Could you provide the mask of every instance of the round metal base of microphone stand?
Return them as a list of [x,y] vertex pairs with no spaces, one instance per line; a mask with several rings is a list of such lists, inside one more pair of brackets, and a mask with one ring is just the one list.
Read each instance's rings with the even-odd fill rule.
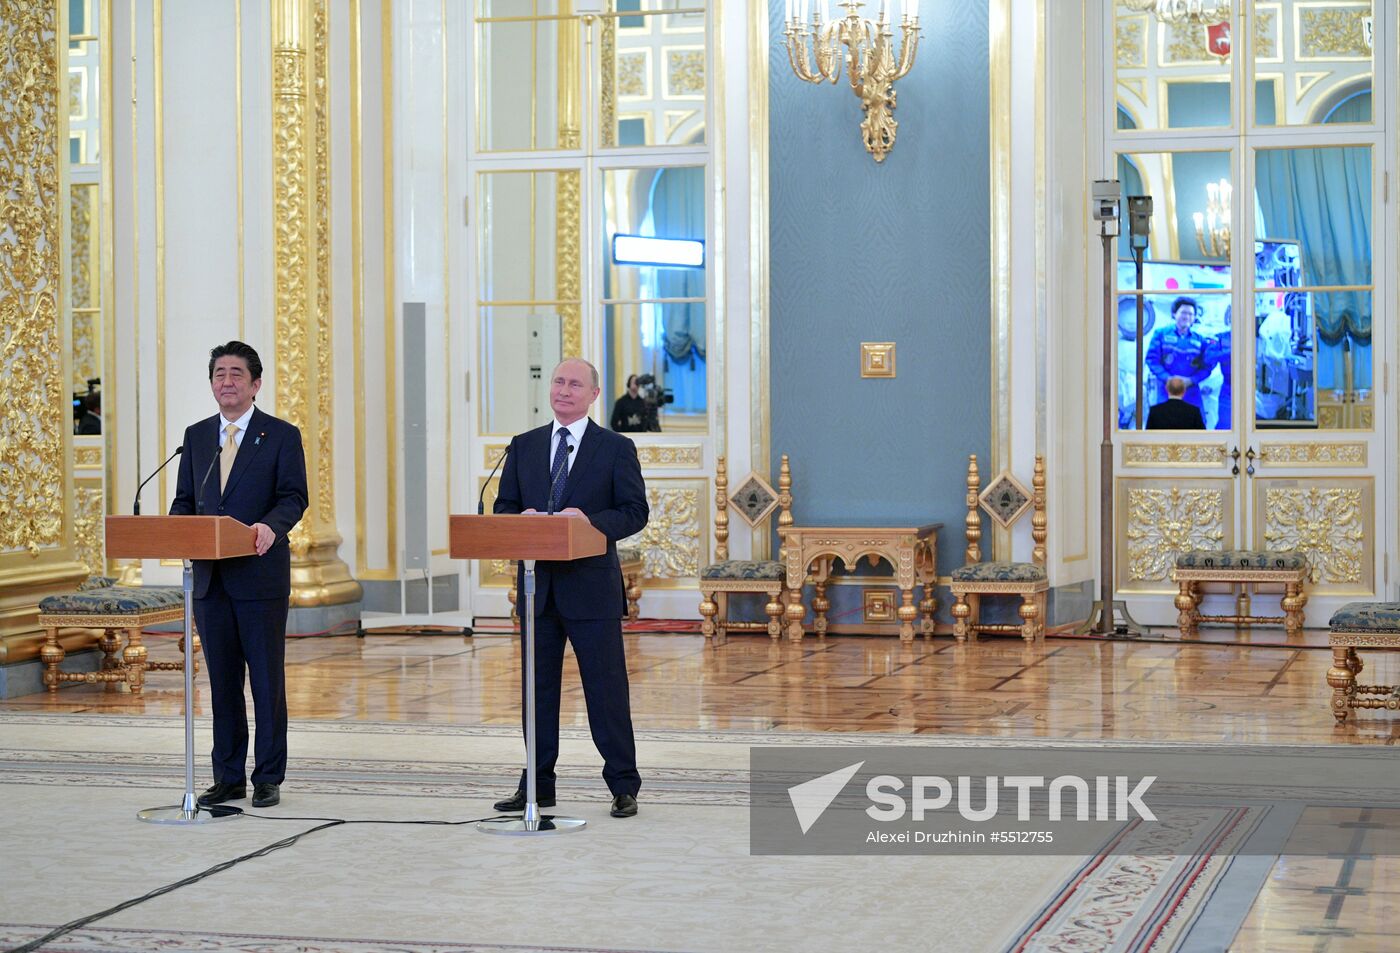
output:
[[586,825],[585,819],[548,815],[542,815],[536,828],[530,830],[524,817],[501,818],[479,822],[476,829],[484,833],[508,835],[521,835],[526,836],[569,833],[583,829]]
[[168,825],[201,825],[231,819],[239,816],[242,812],[238,808],[228,809],[217,807],[188,810],[178,805],[171,805],[140,810],[137,818],[144,822]]

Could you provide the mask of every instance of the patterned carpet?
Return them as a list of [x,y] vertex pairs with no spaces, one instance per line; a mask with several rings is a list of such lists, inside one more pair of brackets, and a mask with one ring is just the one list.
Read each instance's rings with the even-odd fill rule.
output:
[[[487,837],[470,827],[364,826],[334,828],[55,940],[49,950],[354,951],[637,951],[732,950],[1129,951],[1191,949],[1190,930],[1232,867],[1221,852],[1261,820],[1251,808],[1202,811],[1190,833],[1207,846],[1177,858],[937,856],[786,857],[750,856],[747,812],[749,747],[758,744],[911,744],[909,737],[643,730],[637,738],[645,780],[637,819],[611,820],[597,757],[585,731],[564,729],[558,811],[588,820],[582,833],[541,839]],[[172,717],[0,713],[0,794],[11,819],[0,834],[0,947],[11,948],[62,924],[313,826],[316,822],[243,818],[193,829],[139,824],[136,810],[178,801],[183,785],[182,722]],[[293,773],[278,808],[258,812],[275,816],[458,820],[489,815],[491,800],[510,791],[521,750],[517,731],[483,725],[294,722],[291,733]],[[913,744],[985,745],[987,740],[938,737]],[[196,751],[208,749],[208,723],[198,722]]]

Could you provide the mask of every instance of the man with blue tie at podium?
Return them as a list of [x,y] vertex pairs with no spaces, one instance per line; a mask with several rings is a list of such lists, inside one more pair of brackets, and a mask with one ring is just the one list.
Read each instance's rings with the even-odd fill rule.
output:
[[255,530],[255,555],[219,560],[193,560],[194,616],[202,641],[210,684],[214,731],[212,756],[214,784],[197,799],[200,805],[209,806],[245,797],[248,729],[244,690],[245,669],[251,684],[255,708],[254,808],[278,804],[287,761],[287,710],[284,669],[286,624],[289,610],[291,556],[288,535],[307,508],[308,494],[303,445],[298,427],[256,409],[253,401],[261,386],[262,364],[254,348],[233,340],[212,350],[209,365],[210,384],[220,413],[187,427],[171,515],[229,515]]
[[[636,815],[639,783],[621,628],[626,605],[616,543],[644,529],[650,512],[634,442],[592,422],[586,413],[600,392],[597,368],[580,358],[569,358],[557,365],[551,377],[550,399],[555,421],[511,439],[493,511],[499,514],[555,513],[565,517],[584,517],[609,540],[606,553],[567,562],[537,561],[535,606],[537,766],[537,797],[540,808],[556,804],[556,766],[559,750],[559,710],[565,640],[572,644],[579,668],[593,741],[604,760],[603,776],[613,797],[610,814],[616,818]],[[520,812],[526,805],[524,773],[516,794],[494,804],[499,812]],[[516,588],[524,593],[523,565]]]

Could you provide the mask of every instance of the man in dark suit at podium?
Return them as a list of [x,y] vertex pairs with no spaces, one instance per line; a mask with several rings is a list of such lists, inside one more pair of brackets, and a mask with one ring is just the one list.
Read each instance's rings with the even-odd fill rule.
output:
[[256,726],[252,806],[265,807],[278,804],[287,761],[287,710],[284,675],[285,635],[290,593],[290,549],[287,536],[307,508],[308,492],[301,435],[298,427],[256,409],[253,401],[261,386],[262,365],[256,351],[245,343],[233,341],[212,350],[209,365],[210,384],[220,412],[189,427],[185,432],[172,515],[226,515],[254,527],[256,555],[219,560],[193,560],[194,610],[211,686],[214,738],[212,756],[214,783],[197,800],[207,806],[245,797],[248,730],[243,684],[246,667],[253,694]]
[[[608,540],[607,553],[567,562],[537,561],[535,602],[537,775],[538,806],[554,807],[559,736],[559,711],[565,639],[573,645],[584,690],[591,734],[604,762],[603,776],[613,796],[612,817],[635,816],[640,779],[637,767],[621,627],[626,605],[616,543],[644,529],[650,512],[636,448],[630,439],[598,426],[586,416],[600,392],[597,370],[588,362],[573,357],[558,364],[551,377],[550,399],[555,421],[515,437],[510,444],[493,511],[500,514],[547,513],[586,517]],[[525,809],[525,776],[514,796],[495,803],[496,811],[515,812]],[[524,612],[523,566],[517,581],[518,606]]]

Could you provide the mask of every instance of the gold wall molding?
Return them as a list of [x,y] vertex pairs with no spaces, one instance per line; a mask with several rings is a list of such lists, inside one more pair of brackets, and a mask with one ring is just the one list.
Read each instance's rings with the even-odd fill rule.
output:
[[1334,584],[1353,586],[1367,582],[1366,547],[1367,528],[1373,525],[1368,486],[1263,486],[1263,538],[1269,551],[1306,553],[1311,567],[1310,581],[1315,585]]
[[1299,6],[1297,12],[1296,59],[1346,58],[1371,59],[1372,51],[1365,41],[1363,17],[1368,15],[1367,8],[1360,6]]
[[69,254],[64,235],[70,197],[61,157],[67,150],[67,108],[63,91],[67,51],[66,2],[8,3],[0,20],[0,47],[5,57],[0,83],[0,209],[0,399],[0,473],[0,664],[33,659],[38,650],[37,604],[46,595],[72,589],[86,574],[86,567],[73,559],[73,500],[69,448],[71,429],[64,255]]
[[618,544],[640,548],[642,552],[644,588],[687,588],[694,585],[706,556],[707,516],[710,487],[707,480],[655,478],[648,481],[647,492],[650,514],[648,524],[642,532]]
[[91,469],[101,468],[104,454],[102,446],[76,446],[74,453],[75,467]]
[[611,147],[616,146],[617,106],[616,59],[616,20],[612,17],[602,17],[600,27],[600,139],[602,147]]
[[643,445],[636,446],[642,467],[665,468],[700,468],[703,462],[703,453],[701,445]]
[[[1012,386],[1011,369],[1012,207],[1011,203],[1013,146],[1012,123],[1013,108],[1012,45],[1013,19],[1012,0],[991,0],[989,16],[990,200],[991,295],[990,442],[990,472],[999,472],[1011,462],[1011,424]],[[988,543],[993,560],[1008,557],[1011,540],[1009,530],[995,529]]]
[[76,559],[85,565],[88,575],[103,575],[105,567],[105,537],[104,526],[105,506],[102,479],[76,481],[75,493],[74,540],[74,554]]
[[1188,466],[1193,467],[1222,466],[1227,457],[1226,447],[1222,444],[1181,443],[1177,444],[1159,443],[1131,443],[1123,445],[1123,460],[1125,466]]
[[1199,549],[1221,549],[1227,531],[1225,488],[1140,486],[1126,488],[1125,538],[1126,542],[1127,582],[1169,582],[1177,555]]
[[1118,11],[1115,27],[1115,62],[1118,68],[1145,68],[1147,64],[1147,49],[1148,23],[1146,15],[1130,16]]
[[313,489],[305,515],[292,532],[292,606],[323,606],[358,601],[361,589],[337,554],[341,538],[334,528],[331,394],[329,172],[327,99],[329,95],[327,0],[272,0],[274,246],[274,297],[277,314],[277,407],[280,414],[301,429]]
[[0,236],[0,455],[6,464],[0,468],[0,555],[24,553],[31,557],[65,546],[67,480],[64,436],[72,430],[64,350],[66,344],[61,296],[63,239],[61,204],[70,198],[62,189],[59,143],[66,149],[66,104],[59,98],[62,79],[58,37],[62,20],[57,2],[10,4],[0,25],[0,48],[8,53],[0,79],[0,155],[0,193],[3,197],[4,221]]
[[555,216],[555,298],[561,303],[558,307],[562,322],[562,354],[566,357],[583,355],[582,342],[582,295],[581,170],[564,170],[556,173]]
[[1260,459],[1261,465],[1290,466],[1317,466],[1321,467],[1342,466],[1363,467],[1367,465],[1367,444],[1363,442],[1329,443],[1300,442],[1296,443],[1261,443]]

